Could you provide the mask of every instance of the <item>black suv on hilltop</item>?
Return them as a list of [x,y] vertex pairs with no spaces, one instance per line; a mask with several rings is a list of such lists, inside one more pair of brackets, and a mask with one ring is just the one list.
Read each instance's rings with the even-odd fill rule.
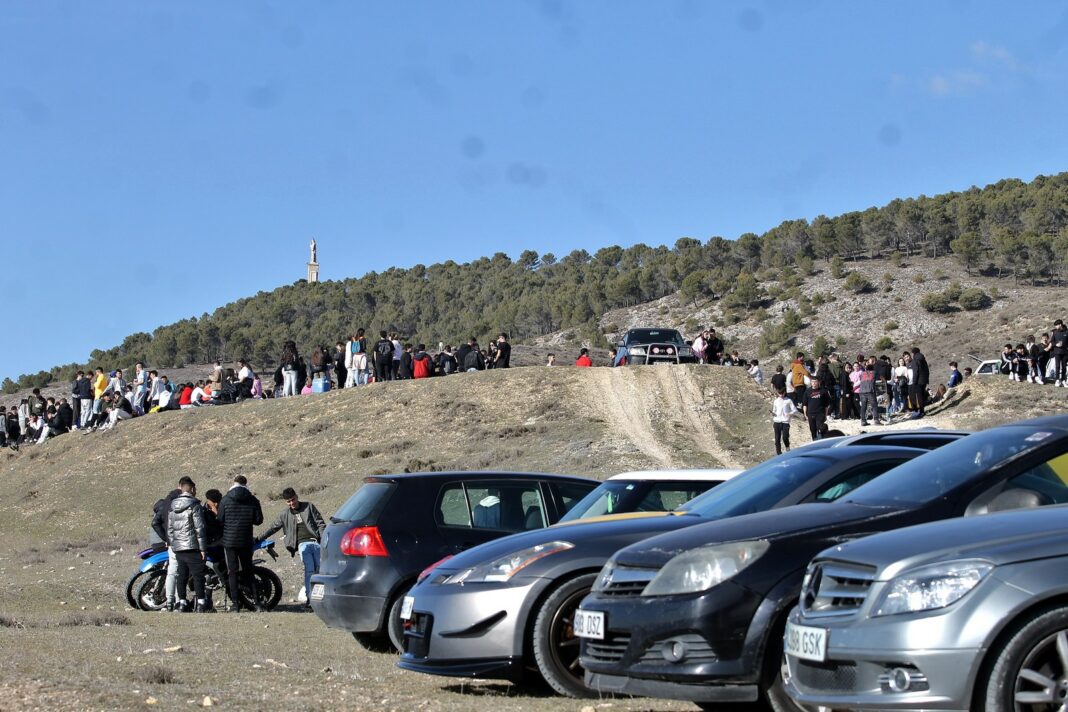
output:
[[680,332],[674,329],[644,328],[629,329],[617,345],[617,354],[612,366],[663,363],[696,363],[696,357],[691,346],[687,344]]
[[405,595],[425,568],[460,551],[509,534],[541,528],[557,522],[575,504],[601,483],[593,479],[560,475],[494,472],[440,472],[370,476],[332,518],[322,537],[320,572],[311,578],[310,604],[317,615],[330,627],[348,630],[364,645],[377,646],[388,640],[399,650],[403,643],[402,605]]

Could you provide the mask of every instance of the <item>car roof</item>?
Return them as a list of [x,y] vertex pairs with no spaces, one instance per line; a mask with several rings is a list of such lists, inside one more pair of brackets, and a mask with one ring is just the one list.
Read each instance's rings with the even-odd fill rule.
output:
[[935,439],[948,438],[959,439],[972,434],[970,431],[942,429],[931,427],[925,428],[901,430],[885,430],[864,432],[854,435],[838,438],[829,446],[835,448],[865,444],[876,444],[897,439],[917,438],[922,439],[926,438]]
[[466,479],[470,480],[511,478],[522,479],[540,479],[554,481],[574,482],[579,481],[595,483],[599,480],[586,476],[546,473],[511,471],[453,471],[403,473],[370,475],[366,477],[365,482],[400,482],[418,480],[445,480]]
[[801,457],[816,457],[838,461],[847,460],[853,458],[860,458],[876,454],[895,454],[906,453],[916,455],[928,453],[928,449],[894,445],[856,445],[848,447],[836,447],[814,448],[810,450],[793,450],[795,455]]
[[714,481],[723,482],[744,471],[740,469],[710,468],[708,469],[674,469],[624,472],[610,477],[609,481],[621,480],[628,481]]

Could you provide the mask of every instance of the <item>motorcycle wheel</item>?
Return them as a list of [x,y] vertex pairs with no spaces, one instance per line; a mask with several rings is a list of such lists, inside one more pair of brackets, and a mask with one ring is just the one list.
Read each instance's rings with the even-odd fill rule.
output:
[[129,579],[125,588],[126,603],[135,610],[142,610],[137,598],[137,594],[140,587],[141,579],[149,573],[148,571],[137,571]]
[[166,578],[166,570],[156,570],[149,573],[138,589],[136,600],[141,610],[150,611],[160,610],[166,602],[165,582]]
[[253,566],[253,573],[256,583],[256,596],[257,600],[253,602],[246,588],[242,587],[241,596],[243,606],[253,607],[258,604],[263,610],[272,610],[279,602],[282,596],[282,582],[275,572],[270,569],[259,566]]

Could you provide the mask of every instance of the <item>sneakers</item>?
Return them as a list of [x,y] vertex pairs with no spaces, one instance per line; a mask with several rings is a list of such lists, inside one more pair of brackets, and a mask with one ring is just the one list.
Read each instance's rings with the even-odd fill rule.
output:
[[173,612],[175,608],[175,604],[171,601],[168,601],[162,605],[159,610],[166,612]]

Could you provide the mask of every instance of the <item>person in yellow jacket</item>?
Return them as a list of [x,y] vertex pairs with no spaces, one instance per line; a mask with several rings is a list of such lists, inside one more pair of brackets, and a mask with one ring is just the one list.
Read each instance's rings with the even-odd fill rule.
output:
[[805,379],[808,374],[804,364],[804,352],[798,352],[794,361],[792,361],[790,375],[794,402],[800,407],[804,402],[806,388]]
[[92,381],[94,399],[93,404],[93,413],[98,414],[103,412],[104,401],[103,396],[107,388],[109,381],[102,368],[97,368],[95,375]]

